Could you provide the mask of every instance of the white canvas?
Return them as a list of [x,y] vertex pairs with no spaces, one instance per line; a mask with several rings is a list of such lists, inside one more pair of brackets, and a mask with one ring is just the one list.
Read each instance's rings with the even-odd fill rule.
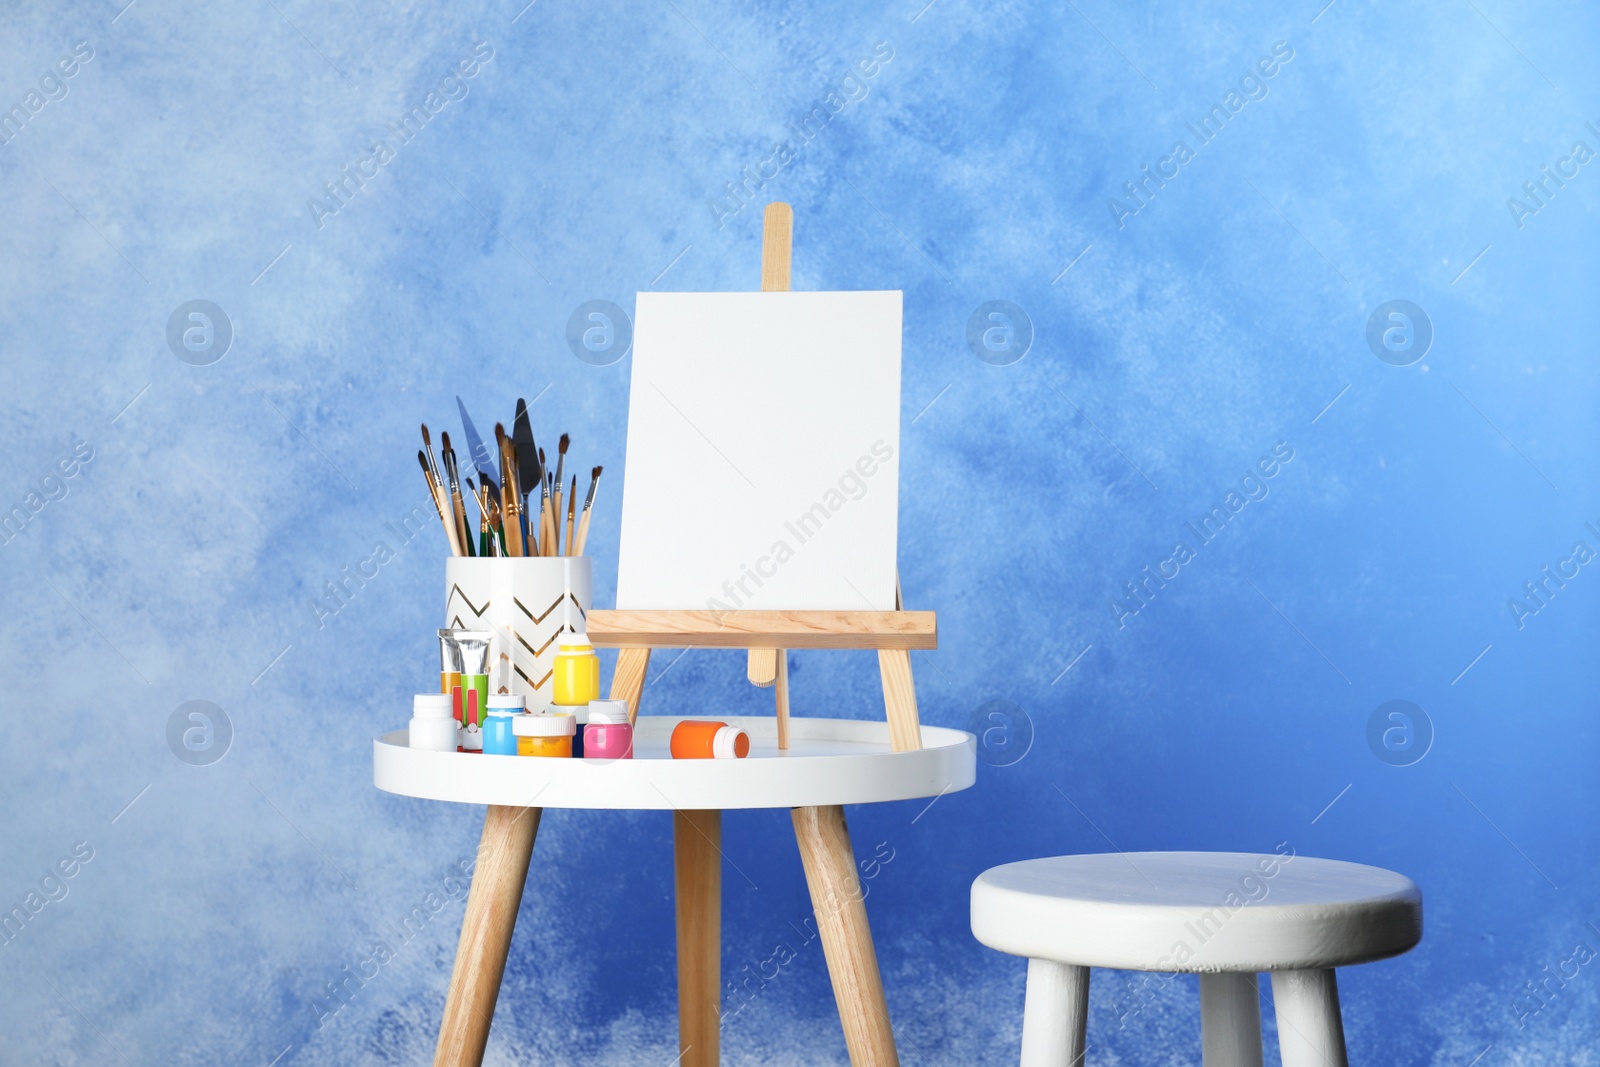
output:
[[893,610],[896,565],[902,298],[900,291],[859,292],[638,293],[623,495],[617,604],[622,609],[794,609]]

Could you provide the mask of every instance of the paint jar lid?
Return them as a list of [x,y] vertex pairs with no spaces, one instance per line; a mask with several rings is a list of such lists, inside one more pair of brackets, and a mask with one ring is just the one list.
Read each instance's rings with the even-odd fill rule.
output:
[[413,715],[417,718],[449,719],[453,717],[453,699],[451,694],[416,694],[413,703]]
[[722,726],[713,737],[713,758],[747,758],[750,746],[748,735],[741,729],[731,726]]
[[619,725],[628,723],[627,701],[613,700],[592,700],[588,706],[588,724]]
[[591,647],[590,639],[584,631],[563,633],[558,638],[558,648],[582,648]]
[[487,700],[487,707],[491,712],[497,709],[504,709],[514,711],[523,711],[526,706],[526,699],[522,694],[506,693],[490,694]]
[[563,714],[524,714],[513,716],[513,732],[515,736],[542,737],[570,737],[576,733],[576,721],[574,716]]

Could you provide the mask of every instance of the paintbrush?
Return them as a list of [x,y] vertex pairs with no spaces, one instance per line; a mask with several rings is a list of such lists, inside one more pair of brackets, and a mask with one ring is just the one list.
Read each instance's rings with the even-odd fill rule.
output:
[[492,556],[488,508],[486,502],[487,487],[475,486],[472,478],[468,477],[464,481],[480,513],[480,519],[477,546],[477,555],[481,557]]
[[549,555],[549,548],[553,538],[550,514],[549,470],[546,464],[545,451],[541,447],[538,451],[539,469],[540,507],[539,520],[540,526],[539,543],[540,555]]
[[504,530],[502,523],[502,514],[498,495],[488,495],[488,502],[492,532],[491,537],[491,544],[495,543],[494,537],[498,536],[498,550],[496,554],[502,556],[510,555],[506,547]]
[[439,484],[429,466],[424,450],[419,450],[417,456],[429,489],[431,499],[435,505],[436,511],[444,525],[452,555],[459,555],[455,538],[453,534],[453,520],[445,518],[447,507],[444,503]]
[[448,480],[452,511],[458,532],[459,544],[465,547],[461,555],[472,555],[472,546],[468,531],[456,455],[450,444],[448,432],[441,432],[442,456]]
[[560,555],[560,531],[562,511],[562,499],[564,462],[570,443],[570,436],[564,432],[558,440],[558,459],[553,482],[554,523],[556,530],[556,543],[553,547],[552,555]]
[[510,439],[506,436],[503,424],[496,423],[495,434],[500,456],[501,478],[501,499],[510,554],[514,556],[526,555],[526,547],[522,537],[516,461]]
[[437,483],[428,465],[426,457],[423,451],[419,449],[417,455],[418,460],[430,492],[430,498],[435,505],[436,512],[443,520],[443,512],[440,506]]
[[603,466],[596,466],[591,473],[591,484],[588,490],[576,536],[576,541],[570,544],[571,550],[569,554],[579,557],[583,554],[587,539],[593,503],[596,495],[598,481],[603,470]]
[[565,533],[566,555],[571,556],[575,554],[572,549],[573,545],[576,499],[576,475],[573,474],[567,502],[567,512]]
[[425,447],[423,454],[426,467],[435,484],[443,488],[444,482],[437,464],[434,458],[430,435],[427,424],[421,423],[421,433]]
[[501,451],[501,492],[498,497],[501,502],[501,522],[510,527],[506,532],[507,539],[517,555],[533,555],[535,549],[526,536],[528,526],[522,513],[522,495],[518,486],[522,480],[517,464],[517,455],[501,424],[494,424],[494,438]]
[[[529,537],[529,496],[543,476],[541,464],[532,430],[526,402],[520,397],[517,402],[512,434],[516,455],[519,479],[518,490],[521,497],[522,512],[521,519],[525,544],[532,549],[535,537]],[[537,550],[528,552],[531,556],[538,554]]]
[[[472,490],[472,502],[478,506],[478,555],[494,555],[494,536],[490,532],[490,504],[488,504],[488,489],[481,485]],[[467,478],[467,485],[472,485],[472,478]]]
[[483,493],[483,501],[485,512],[486,537],[489,549],[487,554],[493,556],[501,556],[505,554],[498,538],[498,528],[499,514],[498,495],[491,490],[485,489]]
[[546,490],[551,501],[550,514],[551,555],[557,554],[559,550],[559,513],[555,502],[557,498],[552,472],[546,470]]

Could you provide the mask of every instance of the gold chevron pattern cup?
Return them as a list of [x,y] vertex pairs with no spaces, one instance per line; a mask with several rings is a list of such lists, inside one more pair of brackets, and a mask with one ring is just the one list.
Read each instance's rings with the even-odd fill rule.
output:
[[587,612],[592,605],[593,585],[592,557],[450,557],[445,560],[446,627],[489,630],[494,633],[490,659],[490,692],[523,695],[531,712],[546,711],[553,699],[552,681],[558,638],[563,632],[584,631]]

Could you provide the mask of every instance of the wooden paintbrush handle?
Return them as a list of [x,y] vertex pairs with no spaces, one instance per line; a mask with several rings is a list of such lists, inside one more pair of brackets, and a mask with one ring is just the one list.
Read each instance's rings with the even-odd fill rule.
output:
[[458,555],[469,555],[464,546],[470,545],[464,502],[459,490],[453,490],[451,496],[452,509],[458,540]]
[[522,537],[521,525],[519,519],[519,502],[515,499],[515,490],[502,487],[502,506],[505,516],[505,534],[509,554],[513,556],[526,555]]
[[452,555],[457,556],[463,555],[453,510],[442,488],[436,484],[432,487],[435,495],[435,503],[441,519]]
[[513,556],[526,556],[526,547],[523,542],[520,518],[520,504],[517,487],[517,472],[512,445],[507,438],[499,437],[500,450],[501,500],[505,523],[505,533],[508,553]]
[[583,512],[578,528],[575,540],[572,544],[572,555],[577,556],[583,555],[587,539],[591,515],[591,509],[586,508]]
[[553,528],[552,555],[561,555],[560,543],[560,536],[562,495],[562,491],[558,488],[553,495]]
[[537,556],[542,555],[542,549],[539,543],[541,531],[537,522],[524,510],[518,514],[518,533],[522,541],[523,554],[527,556]]

